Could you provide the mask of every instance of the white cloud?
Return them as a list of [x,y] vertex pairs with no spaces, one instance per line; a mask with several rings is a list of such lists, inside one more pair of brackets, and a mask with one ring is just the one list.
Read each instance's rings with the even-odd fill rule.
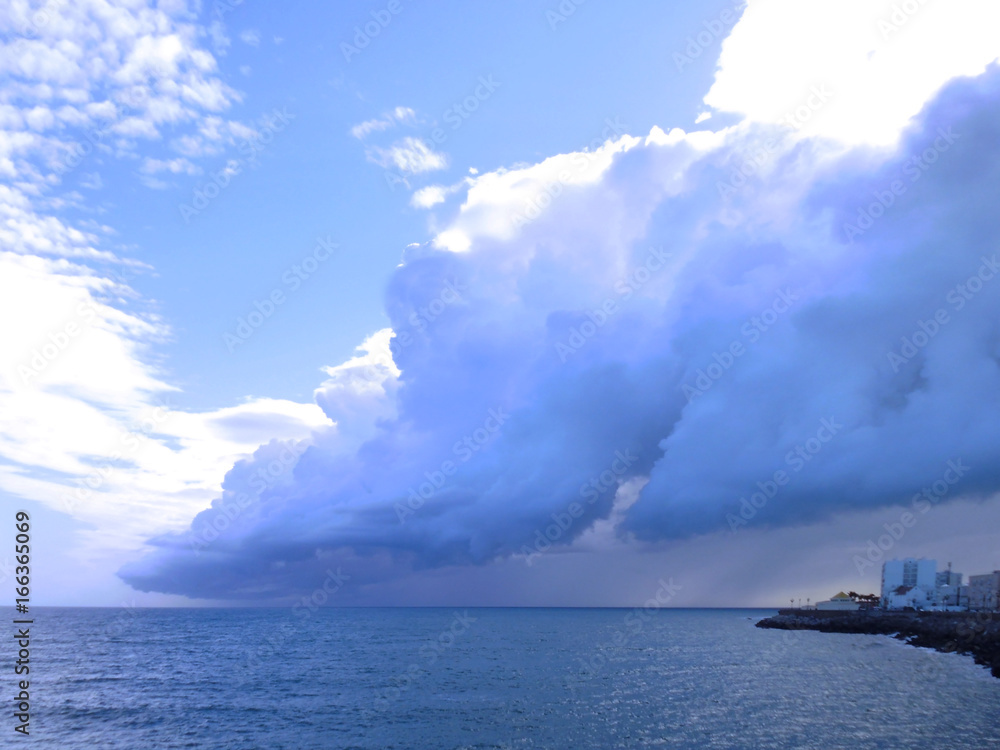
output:
[[[63,189],[63,176],[77,169],[81,187],[101,188],[95,153],[138,162],[138,178],[153,188],[166,184],[157,175],[198,174],[202,168],[191,159],[214,154],[255,130],[221,115],[240,95],[218,78],[215,57],[199,46],[204,39],[184,3],[116,3],[82,0],[59,4],[58,13],[37,14],[28,3],[14,2],[0,16],[0,83],[0,317],[17,323],[0,329],[0,491],[49,505],[96,530],[84,532],[72,553],[84,561],[136,548],[152,532],[175,528],[211,501],[232,463],[273,438],[299,440],[329,421],[318,406],[271,399],[250,399],[238,405],[202,412],[182,411],[169,405],[174,388],[153,364],[152,349],[172,335],[168,326],[112,267],[128,275],[145,267],[105,249],[110,229],[92,221],[73,224],[58,211],[83,203],[83,196]],[[211,33],[219,49],[225,45],[221,26]]]
[[240,40],[247,44],[254,47],[258,47],[260,43],[260,35],[258,31],[254,29],[246,29],[240,33]]
[[150,158],[144,159],[140,168],[140,181],[148,187],[155,189],[167,189],[171,184],[154,176],[161,173],[196,175],[201,173],[202,169],[185,158],[179,157],[165,160]]
[[430,208],[445,201],[448,195],[452,190],[444,186],[436,185],[432,185],[420,189],[414,192],[410,202],[412,206],[419,208]]
[[351,135],[359,140],[363,140],[372,133],[386,130],[399,124],[408,124],[413,122],[415,118],[415,113],[411,108],[399,106],[390,112],[386,113],[383,117],[365,121],[351,128]]
[[407,137],[392,144],[389,148],[371,147],[366,154],[369,160],[385,168],[393,167],[405,173],[415,174],[447,168],[447,157],[443,154],[436,152],[421,139],[412,137]]
[[142,172],[148,174],[154,174],[165,171],[174,174],[187,174],[192,175],[199,174],[201,169],[187,159],[179,157],[174,159],[164,160],[149,158],[145,159],[141,167]]
[[103,182],[99,172],[94,172],[92,173],[86,173],[82,175],[80,184],[84,189],[98,190],[103,187]]
[[[46,191],[56,184],[69,159],[71,169],[88,157],[80,151],[99,151],[132,157],[141,142],[168,151],[207,114],[222,112],[241,96],[218,77],[214,55],[199,47],[202,30],[191,22],[188,10],[178,3],[149,7],[141,3],[108,5],[101,0],[83,0],[39,14],[26,3],[15,3],[0,19],[0,30],[9,38],[0,45],[0,77],[4,92],[0,98],[0,167],[8,176],[30,181]],[[168,128],[172,139],[163,138]]]
[[[942,85],[956,76],[976,75],[1000,55],[1000,5],[992,0],[913,0],[906,4],[893,0],[752,0],[729,37],[724,40],[715,82],[704,101],[717,110],[740,113],[757,122],[778,123],[793,118],[803,134],[832,137],[848,143],[893,144],[901,130]],[[824,88],[831,94],[821,107],[810,107],[818,101],[813,91]]]
[[[641,138],[623,136],[616,140],[609,140],[595,150],[576,152],[554,156],[534,165],[510,169],[502,169],[467,178],[468,194],[456,217],[433,239],[436,247],[461,252],[469,248],[476,238],[510,239],[518,233],[521,227],[535,219],[564,194],[574,188],[597,182],[611,164],[615,155],[642,143]],[[430,194],[422,197],[429,199],[435,196]]]
[[356,449],[362,442],[376,434],[375,426],[379,421],[393,417],[396,412],[394,396],[400,372],[393,359],[389,343],[393,335],[392,329],[385,328],[368,337],[357,349],[358,354],[340,365],[323,368],[328,378],[315,392],[316,403],[337,426],[333,438],[328,437],[325,443],[329,447],[335,440],[339,449]]
[[150,530],[173,528],[207,504],[233,462],[271,439],[302,439],[329,421],[318,406],[271,399],[250,400],[239,405],[201,413],[185,412],[169,407],[171,388],[144,358],[149,345],[169,334],[165,324],[154,316],[123,312],[112,300],[136,296],[126,285],[64,261],[2,253],[0,257],[0,317],[24,323],[0,328],[0,452],[8,459],[0,471],[0,490],[36,500],[104,530],[92,538],[93,545],[137,545]]

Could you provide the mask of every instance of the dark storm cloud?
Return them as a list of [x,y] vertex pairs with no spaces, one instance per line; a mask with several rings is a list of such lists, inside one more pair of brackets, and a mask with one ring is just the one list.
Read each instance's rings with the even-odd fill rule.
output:
[[[477,239],[468,253],[413,250],[389,283],[386,306],[397,335],[392,349],[401,377],[384,381],[386,368],[342,373],[348,385],[327,383],[316,400],[339,426],[294,449],[273,442],[226,475],[223,497],[193,521],[190,532],[152,539],[153,551],[120,573],[135,588],[214,598],[274,598],[313,590],[339,564],[361,588],[414,569],[487,562],[532,548],[540,531],[579,507],[557,544],[567,544],[611,510],[618,483],[648,476],[638,501],[627,510],[619,532],[652,542],[748,526],[785,526],[823,519],[839,511],[900,503],[944,476],[949,459],[969,467],[941,500],[1000,489],[1000,211],[1000,74],[993,68],[981,78],[954,82],[929,105],[890,156],[862,149],[840,154],[828,145],[805,141],[773,153],[759,147],[782,132],[761,128],[734,133],[724,145],[693,158],[689,146],[643,143],[620,155],[598,184],[569,189],[512,240]],[[732,176],[748,159],[759,165],[745,182]],[[683,168],[681,190],[670,186]]]

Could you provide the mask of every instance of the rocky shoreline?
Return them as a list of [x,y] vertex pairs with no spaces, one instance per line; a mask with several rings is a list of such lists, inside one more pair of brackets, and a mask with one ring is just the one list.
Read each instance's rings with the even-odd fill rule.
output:
[[1000,614],[985,612],[889,612],[878,610],[865,610],[853,612],[791,609],[779,611],[777,616],[766,618],[756,623],[756,627],[773,629],[792,630],[806,629],[824,632],[890,635],[911,645],[932,648],[939,651],[971,654],[977,663],[990,668],[993,676],[1000,679]]

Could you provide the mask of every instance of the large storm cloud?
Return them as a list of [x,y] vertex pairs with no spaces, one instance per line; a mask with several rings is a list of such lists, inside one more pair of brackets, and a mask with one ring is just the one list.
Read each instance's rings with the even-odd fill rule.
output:
[[893,149],[843,146],[768,126],[746,124],[718,133],[653,133],[531,167],[475,177],[451,231],[468,237],[468,249],[450,241],[410,248],[386,289],[386,307],[394,333],[373,335],[355,360],[331,369],[315,400],[336,424],[300,444],[273,442],[228,472],[222,497],[193,520],[190,531],[151,539],[152,551],[119,574],[135,588],[213,598],[268,598],[312,591],[327,571],[349,563],[354,584],[365,585],[417,568],[481,563],[571,544],[600,519],[614,518],[614,532],[638,545],[758,525],[784,526],[810,522],[847,510],[905,502],[926,487],[936,503],[1000,490],[1000,213],[1000,170],[994,145],[1000,140],[1000,72],[994,67],[978,78],[956,80],[931,101]]

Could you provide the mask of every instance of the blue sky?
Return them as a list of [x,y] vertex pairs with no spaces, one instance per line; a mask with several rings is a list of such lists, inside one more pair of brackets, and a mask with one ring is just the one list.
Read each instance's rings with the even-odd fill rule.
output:
[[[340,600],[360,604],[635,604],[666,575],[681,583],[680,605],[762,604],[879,586],[868,549],[929,486],[927,517],[881,553],[938,556],[972,572],[998,568],[996,444],[997,319],[991,217],[999,47],[988,31],[997,9],[971,0],[947,5],[775,0],[698,3],[513,2],[494,7],[406,3],[268,4],[15,3],[3,19],[5,65],[0,162],[4,207],[0,254],[6,359],[0,384],[0,498],[35,515],[40,604],[284,603],[309,592],[335,567],[351,573]],[[379,32],[354,52],[364,27]]]
[[[175,381],[185,385],[177,404],[202,410],[249,394],[308,400],[321,366],[347,358],[360,340],[388,323],[381,301],[386,279],[399,262],[402,247],[428,238],[427,215],[408,206],[410,192],[364,158],[365,146],[350,136],[351,127],[403,105],[416,113],[407,134],[428,139],[436,126],[444,129],[448,169],[414,178],[413,184],[459,180],[471,168],[487,171],[585,147],[602,134],[609,119],[623,124],[630,133],[647,133],[652,126],[691,126],[710,82],[715,60],[712,48],[678,72],[670,56],[703,21],[733,4],[680,7],[586,5],[551,29],[543,3],[513,3],[492,9],[447,2],[428,9],[405,6],[366,49],[346,60],[340,44],[353,44],[354,30],[383,6],[366,2],[287,9],[248,1],[222,16],[232,41],[227,53],[219,58],[219,76],[244,96],[227,115],[249,123],[278,109],[295,118],[259,154],[259,166],[246,168],[210,206],[186,223],[176,206],[189,202],[205,175],[179,176],[154,194],[136,184],[134,164],[107,165],[107,220],[136,257],[155,267],[155,277],[138,277],[133,286],[169,316],[177,338],[163,349]],[[260,293],[267,293],[284,271],[311,250],[316,238],[329,235],[342,245],[340,256],[302,287],[285,308],[232,357],[222,338]],[[499,87],[456,128],[445,114],[475,92],[480,76],[491,76]],[[229,158],[243,158],[238,146],[203,163],[206,173],[220,170]],[[265,364],[277,354],[288,367],[279,374]],[[213,14],[207,6],[199,18],[206,23]],[[651,78],[649,70],[668,71]]]

